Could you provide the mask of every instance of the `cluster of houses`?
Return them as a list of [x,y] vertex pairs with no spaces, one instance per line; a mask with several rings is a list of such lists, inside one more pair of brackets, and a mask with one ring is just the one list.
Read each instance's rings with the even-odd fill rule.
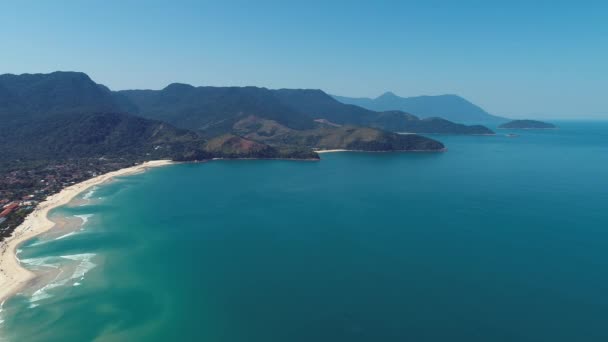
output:
[[14,202],[10,202],[12,203],[7,204],[2,207],[2,211],[0,213],[0,224],[6,220],[6,217],[16,209],[19,207],[19,204]]
[[30,209],[37,204],[37,201],[33,200],[34,195],[29,195],[24,197],[21,201],[15,201],[9,202],[7,199],[0,201],[0,205],[2,205],[0,212],[0,224],[2,224],[12,212],[21,207],[26,209]]
[[27,214],[37,205],[38,201],[42,201],[50,195],[58,192],[65,187],[104,173],[133,165],[132,160],[121,158],[114,160],[109,160],[104,158],[92,159],[76,159],[72,161],[49,165],[41,168],[33,167],[31,169],[25,168],[7,172],[0,172],[0,240],[11,234],[13,229],[19,225]]

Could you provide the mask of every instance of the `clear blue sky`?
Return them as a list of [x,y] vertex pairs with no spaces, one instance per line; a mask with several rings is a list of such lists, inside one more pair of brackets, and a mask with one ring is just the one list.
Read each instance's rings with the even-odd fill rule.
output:
[[27,73],[73,70],[86,72],[96,81],[115,89],[145,88],[159,89],[174,81],[199,85],[253,85],[274,88],[319,88],[333,94],[351,96],[376,96],[387,90],[406,96],[452,93],[462,95],[493,113],[515,117],[608,117],[608,1],[348,1],[165,1],[8,1],[0,3],[0,73]]

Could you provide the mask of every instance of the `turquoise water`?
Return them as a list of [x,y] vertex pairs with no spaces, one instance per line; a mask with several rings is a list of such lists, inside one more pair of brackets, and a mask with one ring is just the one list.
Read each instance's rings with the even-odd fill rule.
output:
[[58,209],[53,215],[91,215],[81,232],[56,240],[36,239],[22,247],[19,256],[33,267],[78,266],[81,273],[62,275],[69,280],[34,297],[27,292],[4,303],[0,331],[15,341],[264,341],[608,341],[608,122],[561,122],[559,130],[519,132],[519,137],[438,136],[450,149],[445,153],[324,153],[322,162],[254,161],[229,161],[169,166],[119,180],[95,190],[91,205]]

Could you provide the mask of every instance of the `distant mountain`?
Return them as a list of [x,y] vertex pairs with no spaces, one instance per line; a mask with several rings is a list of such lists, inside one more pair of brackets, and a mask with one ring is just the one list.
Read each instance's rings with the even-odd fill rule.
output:
[[195,87],[183,84],[173,84],[161,90],[134,90],[114,92],[119,97],[114,102],[126,104],[122,109],[147,118],[166,121],[178,127],[197,130],[210,137],[232,132],[233,125],[240,120],[251,115],[276,122],[296,130],[307,130],[314,127],[314,120],[322,119],[337,125],[347,125],[364,126],[396,132],[423,133],[480,134],[493,134],[491,130],[481,126],[467,126],[435,118],[420,120],[415,116],[398,111],[384,112],[380,113],[357,106],[343,104],[320,90],[300,89],[286,89],[274,90],[252,87]]
[[514,120],[509,122],[508,122],[501,125],[497,128],[504,129],[553,129],[558,127],[553,124],[534,120]]
[[284,104],[317,119],[325,119],[333,123],[343,125],[355,125],[372,127],[395,132],[412,133],[433,133],[456,134],[492,134],[495,133],[486,127],[478,125],[470,126],[454,123],[444,119],[436,118],[429,118],[422,120],[413,115],[397,110],[378,112],[353,105],[343,104],[320,90],[309,90],[281,89],[274,92]]
[[370,98],[355,98],[339,96],[332,96],[342,103],[360,106],[367,109],[377,111],[385,111],[398,110],[413,114],[419,117],[424,118],[439,117],[450,121],[462,123],[495,123],[507,121],[507,119],[490,114],[478,106],[459,96],[455,95],[424,96],[412,97],[400,97],[391,92],[388,92],[374,99]]

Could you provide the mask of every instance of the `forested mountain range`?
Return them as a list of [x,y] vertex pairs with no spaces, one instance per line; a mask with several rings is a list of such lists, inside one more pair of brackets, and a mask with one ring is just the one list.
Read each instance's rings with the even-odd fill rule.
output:
[[178,127],[196,129],[211,135],[230,131],[235,122],[251,115],[264,119],[272,120],[294,129],[311,129],[315,120],[326,120],[334,124],[370,127],[393,132],[422,133],[470,134],[493,134],[491,130],[482,126],[469,126],[458,124],[439,118],[430,118],[422,120],[411,114],[395,110],[382,112],[377,112],[353,105],[342,104],[321,90],[303,89],[285,89],[273,90],[255,87],[195,87],[183,84],[172,84],[161,90],[131,90],[115,92],[123,99],[129,99],[124,105],[123,109],[132,111],[144,117],[166,121]]
[[[77,72],[55,72],[47,74],[0,75],[0,145],[4,162],[35,160],[55,160],[97,157],[112,158],[117,157],[138,160],[165,158],[180,160],[196,160],[214,158],[292,158],[303,159],[318,158],[314,149],[403,150],[440,150],[445,147],[435,140],[420,136],[402,135],[391,132],[401,121],[424,122],[405,113],[378,113],[354,106],[343,105],[319,90],[272,90],[254,87],[197,87],[181,84],[173,84],[162,90],[136,90],[115,92],[91,80],[86,74]],[[269,135],[264,138],[249,125],[247,133],[243,131],[243,120],[256,121],[283,129],[281,137]]]

